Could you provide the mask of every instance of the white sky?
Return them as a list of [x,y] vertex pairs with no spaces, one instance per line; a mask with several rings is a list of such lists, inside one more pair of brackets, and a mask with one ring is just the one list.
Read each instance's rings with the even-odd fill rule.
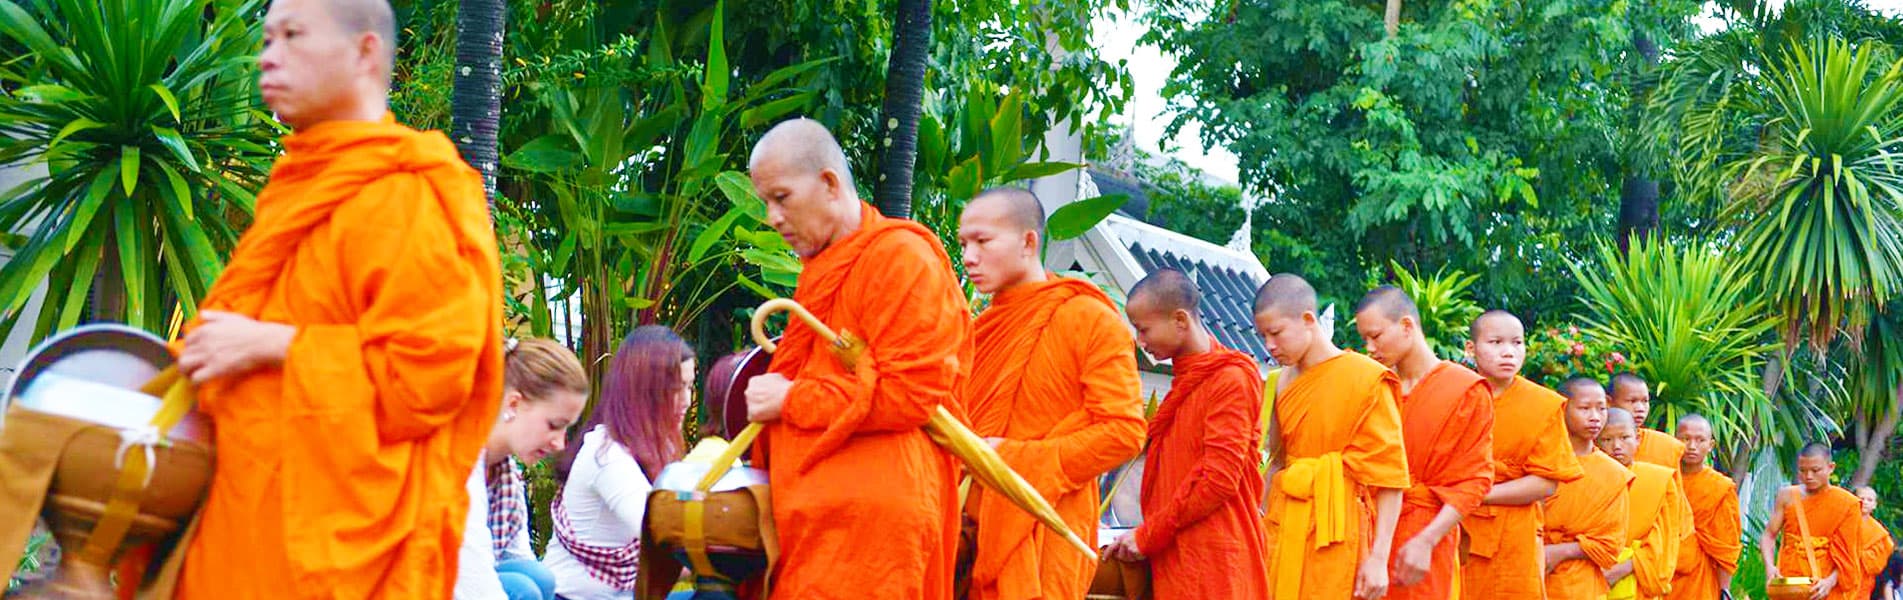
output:
[[[1221,179],[1237,182],[1237,157],[1220,147],[1205,152],[1194,127],[1188,127],[1176,137],[1166,140],[1161,139],[1170,119],[1160,92],[1176,62],[1152,46],[1140,46],[1135,42],[1144,32],[1142,25],[1132,14],[1100,19],[1096,28],[1096,45],[1107,60],[1127,59],[1134,86],[1133,95],[1122,116],[1117,117],[1119,124],[1134,125],[1137,146],[1155,153],[1168,146],[1168,154]],[[1903,0],[1865,0],[1866,5],[1880,12],[1892,15],[1903,15]],[[1133,12],[1143,10],[1143,0],[1134,0]],[[1782,0],[1771,0],[1780,5]]]

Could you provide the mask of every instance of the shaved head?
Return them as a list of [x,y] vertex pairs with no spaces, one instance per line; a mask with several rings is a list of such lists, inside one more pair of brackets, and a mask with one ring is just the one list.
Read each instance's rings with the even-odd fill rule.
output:
[[762,136],[754,147],[749,160],[749,170],[757,170],[768,158],[777,158],[790,170],[789,174],[810,175],[829,170],[837,175],[843,188],[856,194],[848,160],[840,144],[825,126],[811,119],[797,118],[779,123]]
[[1282,273],[1271,276],[1257,291],[1253,311],[1257,316],[1272,313],[1291,316],[1318,312],[1318,298],[1315,289],[1302,277],[1289,273]]
[[1354,308],[1357,315],[1370,311],[1376,311],[1388,320],[1397,321],[1403,317],[1408,317],[1419,323],[1420,313],[1415,303],[1403,290],[1394,286],[1384,285],[1371,290]]
[[1483,330],[1495,324],[1504,324],[1510,322],[1523,330],[1523,325],[1517,316],[1505,310],[1499,309],[1493,309],[1485,312],[1475,319],[1470,328],[1470,337],[1478,338]]
[[1624,409],[1613,407],[1607,409],[1607,419],[1605,425],[1606,429],[1621,428],[1631,429],[1636,428],[1636,422],[1632,413]]
[[978,204],[995,205],[1001,209],[1008,223],[1021,231],[1036,232],[1041,242],[1045,236],[1046,216],[1038,197],[1029,190],[1015,187],[999,187],[989,189],[981,193],[967,204],[967,211]]
[[1804,445],[1798,454],[1799,459],[1807,457],[1828,460],[1832,459],[1832,449],[1828,444],[1821,442],[1811,442]]
[[1695,413],[1688,413],[1677,420],[1675,430],[1683,430],[1690,426],[1698,426],[1703,427],[1705,432],[1709,433],[1711,430],[1711,422],[1705,417]]
[[1569,398],[1578,398],[1582,394],[1594,391],[1603,393],[1604,389],[1597,381],[1586,377],[1573,377],[1566,380],[1559,386],[1558,391],[1563,395]]
[[1157,269],[1132,286],[1127,295],[1128,303],[1144,302],[1153,307],[1164,311],[1183,310],[1192,315],[1200,315],[1201,294],[1196,285],[1183,271],[1168,267]]
[[1643,378],[1636,374],[1631,372],[1621,372],[1611,377],[1609,389],[1615,393],[1623,387],[1646,386],[1647,382]]
[[355,35],[369,33],[377,36],[383,41],[386,83],[394,70],[396,49],[398,41],[395,20],[391,7],[387,0],[325,0],[330,13],[345,34]]

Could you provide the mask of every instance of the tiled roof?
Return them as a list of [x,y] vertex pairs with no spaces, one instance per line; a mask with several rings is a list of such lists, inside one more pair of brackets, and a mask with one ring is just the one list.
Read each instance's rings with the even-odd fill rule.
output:
[[1192,259],[1170,251],[1147,248],[1140,242],[1132,241],[1127,249],[1147,273],[1165,267],[1175,268],[1189,275],[1197,283],[1202,296],[1202,315],[1205,327],[1225,346],[1253,355],[1261,362],[1270,362],[1270,357],[1254,327],[1253,304],[1256,290],[1262,282],[1256,276],[1224,266]]

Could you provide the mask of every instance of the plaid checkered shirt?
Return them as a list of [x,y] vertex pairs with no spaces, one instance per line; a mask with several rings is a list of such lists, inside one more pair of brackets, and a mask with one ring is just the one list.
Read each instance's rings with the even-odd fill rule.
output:
[[552,505],[552,517],[557,540],[584,568],[595,580],[619,590],[635,590],[639,565],[640,541],[637,537],[624,546],[616,547],[595,545],[580,541],[559,498]]
[[486,479],[488,502],[488,524],[492,534],[493,550],[498,561],[502,560],[511,543],[523,529],[528,521],[526,488],[522,465],[512,456],[487,467]]

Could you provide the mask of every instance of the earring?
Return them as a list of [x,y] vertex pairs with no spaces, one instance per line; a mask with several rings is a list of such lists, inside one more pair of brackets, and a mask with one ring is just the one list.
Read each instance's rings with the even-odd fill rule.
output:
[[503,414],[503,419],[506,423],[512,421],[515,417],[515,412],[507,412]]

